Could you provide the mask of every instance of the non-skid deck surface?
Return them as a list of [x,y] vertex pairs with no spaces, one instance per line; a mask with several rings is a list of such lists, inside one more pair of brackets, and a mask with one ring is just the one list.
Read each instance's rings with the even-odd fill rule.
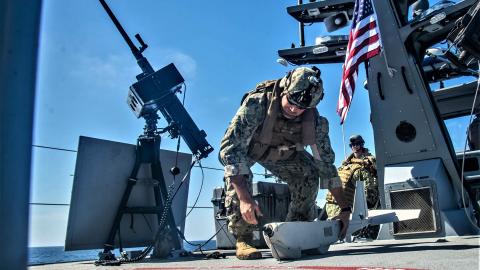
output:
[[90,269],[132,269],[141,270],[192,269],[316,269],[347,270],[360,269],[365,270],[370,269],[375,270],[392,269],[431,269],[476,270],[480,269],[479,261],[480,253],[480,236],[463,236],[463,237],[429,238],[402,240],[387,240],[357,243],[344,243],[330,246],[330,252],[324,255],[307,256],[295,261],[278,261],[272,257],[269,250],[263,250],[264,259],[258,260],[244,261],[236,259],[232,251],[226,251],[227,259],[206,259],[199,257],[182,257],[165,260],[147,259],[138,263],[126,264],[119,266],[94,266],[92,262],[80,262],[32,266],[28,269],[40,270],[49,269],[73,269],[77,270]]

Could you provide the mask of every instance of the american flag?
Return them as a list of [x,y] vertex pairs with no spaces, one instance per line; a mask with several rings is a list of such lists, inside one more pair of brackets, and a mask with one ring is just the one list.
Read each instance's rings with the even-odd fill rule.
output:
[[355,84],[358,74],[358,68],[361,63],[374,56],[380,53],[381,49],[381,42],[379,32],[377,26],[377,19],[372,4],[371,0],[356,0],[355,4],[353,17],[349,36],[349,40],[346,52],[345,62],[343,66],[342,80],[337,108],[337,112],[341,118],[341,124],[343,124],[351,104],[355,88]]

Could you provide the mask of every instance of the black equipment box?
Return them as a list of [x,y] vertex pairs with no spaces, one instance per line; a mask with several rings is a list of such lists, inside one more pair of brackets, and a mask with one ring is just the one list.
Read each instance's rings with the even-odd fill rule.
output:
[[[285,221],[288,212],[288,208],[290,201],[290,194],[287,184],[266,182],[253,182],[253,197],[257,202],[263,214],[262,222],[265,223]],[[232,234],[228,232],[225,205],[225,192],[223,187],[214,188],[212,202],[214,206],[215,231],[219,231],[216,238],[217,249],[235,249],[235,238]],[[265,248],[267,247],[260,230],[255,230],[253,237],[253,245],[258,248]]]
[[140,119],[149,106],[155,107],[152,109],[157,109],[161,107],[159,103],[168,101],[167,96],[175,94],[171,91],[184,82],[184,79],[173,63],[172,63],[155,72],[142,78],[138,81],[131,85],[128,93],[127,102],[138,119],[139,117]]

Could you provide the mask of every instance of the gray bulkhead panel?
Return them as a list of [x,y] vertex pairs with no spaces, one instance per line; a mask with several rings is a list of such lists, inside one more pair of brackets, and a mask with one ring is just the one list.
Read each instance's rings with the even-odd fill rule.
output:
[[[378,25],[383,45],[383,52],[370,60],[368,70],[368,83],[371,112],[371,120],[374,132],[376,154],[379,179],[380,194],[385,195],[383,188],[387,176],[384,168],[393,165],[402,165],[416,161],[436,159],[445,172],[441,181],[451,182],[453,189],[438,191],[446,193],[441,195],[442,199],[450,196],[450,200],[460,198],[462,184],[456,165],[455,154],[448,134],[441,118],[429,87],[422,78],[422,72],[412,52],[408,51],[406,45],[408,36],[402,35],[402,26],[393,1],[373,0],[374,7],[378,15]],[[387,70],[387,62],[389,68],[393,69],[392,77]],[[385,205],[385,200],[383,196],[381,204]]]
[[[452,158],[450,139],[442,128],[443,124],[435,112],[435,105],[432,100],[429,87],[424,82],[418,66],[414,58],[406,49],[405,42],[401,37],[399,29],[401,28],[395,14],[391,1],[384,1],[374,0],[375,9],[382,16],[378,16],[378,24],[384,48],[382,54],[371,59],[368,72],[369,90],[370,103],[374,130],[376,153],[380,176],[380,180],[383,180],[383,171],[384,165],[436,158],[440,158],[443,162],[449,175],[458,187],[460,183],[458,173]],[[384,56],[387,60],[389,67],[395,69],[393,77],[389,77]]]

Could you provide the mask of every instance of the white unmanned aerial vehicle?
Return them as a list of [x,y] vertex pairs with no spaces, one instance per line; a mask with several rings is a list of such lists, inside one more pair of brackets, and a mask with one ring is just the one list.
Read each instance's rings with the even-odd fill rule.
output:
[[[341,224],[339,220],[326,220],[324,221],[316,220],[311,222],[283,222],[269,223],[264,226],[263,234],[266,242],[272,253],[273,257],[279,260],[284,259],[296,259],[301,257],[303,251],[316,252],[314,253],[323,254],[327,252],[331,244],[338,241]],[[419,218],[420,209],[398,210],[393,209],[381,210],[367,210],[363,181],[358,181],[355,194],[353,211],[347,233],[347,240],[352,233],[369,225],[376,225]]]

